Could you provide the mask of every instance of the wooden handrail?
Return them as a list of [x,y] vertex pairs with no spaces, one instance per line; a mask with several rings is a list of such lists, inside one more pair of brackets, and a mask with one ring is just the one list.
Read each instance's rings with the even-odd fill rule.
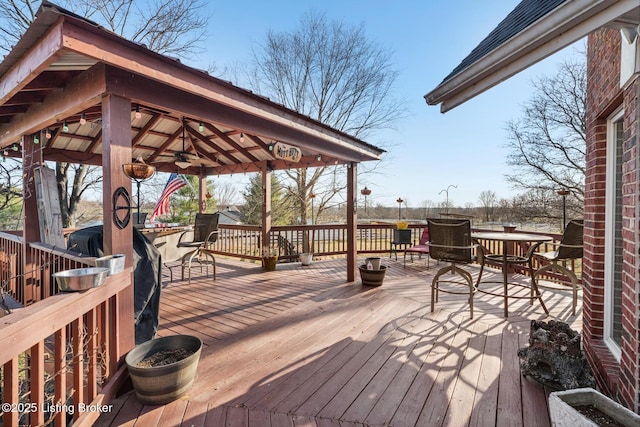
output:
[[68,325],[80,315],[88,312],[126,288],[131,285],[132,268],[128,268],[122,272],[106,278],[105,282],[102,286],[83,292],[61,293],[18,310],[2,318],[0,326],[0,364],[4,364],[18,354],[27,350],[38,342],[43,340]]

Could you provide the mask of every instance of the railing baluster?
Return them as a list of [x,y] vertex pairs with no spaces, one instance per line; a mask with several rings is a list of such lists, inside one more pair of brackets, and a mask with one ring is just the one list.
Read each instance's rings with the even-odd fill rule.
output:
[[44,424],[45,418],[42,410],[44,402],[45,384],[44,351],[44,342],[40,341],[31,348],[30,355],[30,365],[29,369],[30,379],[30,401],[38,410],[30,412],[29,416],[31,425],[40,425]]
[[[19,402],[19,358],[17,355],[16,357],[4,364],[3,369],[4,380],[3,387],[3,402],[17,405]],[[20,414],[16,410],[2,411],[3,426],[10,427],[18,427]]]
[[96,320],[96,309],[92,309],[86,315],[87,338],[86,342],[87,368],[87,395],[91,397],[97,395],[97,340],[98,334]]
[[[74,407],[78,409],[80,403],[84,403],[84,364],[83,337],[84,333],[83,326],[82,317],[72,322],[72,343],[73,357],[72,361],[73,381],[73,389],[74,387],[73,399]],[[75,421],[79,415],[79,411],[74,411],[73,417]]]
[[[66,341],[66,328],[62,328],[55,332],[54,341],[54,374],[55,378],[54,383],[54,405],[65,405],[67,402],[66,379],[67,365],[66,358],[67,354]],[[66,424],[66,413],[62,411],[56,411],[54,415],[54,427],[64,427]]]

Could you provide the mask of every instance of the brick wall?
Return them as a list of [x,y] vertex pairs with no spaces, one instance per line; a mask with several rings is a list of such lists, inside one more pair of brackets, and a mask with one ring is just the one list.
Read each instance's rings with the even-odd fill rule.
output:
[[[619,83],[620,49],[621,38],[618,31],[604,29],[590,34],[588,42],[587,137],[585,192],[585,225],[583,271],[584,292],[583,309],[583,328],[584,346],[590,363],[595,372],[600,387],[622,403],[638,412],[640,367],[638,288],[640,276],[638,269],[638,207],[640,203],[638,199],[640,182],[637,166],[638,126],[640,82],[639,76],[622,90]],[[624,107],[623,135],[622,212],[623,257],[622,274],[623,293],[622,308],[623,318],[622,357],[620,363],[615,359],[603,341],[604,331],[604,264],[606,168],[606,140],[607,134],[606,119],[620,106]]]

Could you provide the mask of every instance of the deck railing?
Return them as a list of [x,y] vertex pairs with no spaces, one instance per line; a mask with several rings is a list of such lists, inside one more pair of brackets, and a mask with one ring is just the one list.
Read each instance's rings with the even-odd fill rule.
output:
[[[278,248],[280,262],[296,261],[300,252],[312,252],[315,257],[342,255],[347,254],[346,237],[347,229],[345,224],[330,225],[298,226],[273,226],[271,236],[271,246]],[[213,253],[259,261],[261,252],[261,228],[256,226],[220,224],[218,240],[213,247]],[[359,224],[357,228],[357,252],[376,254],[390,253],[395,224]],[[554,233],[526,232],[532,234],[549,235],[553,237],[553,241],[541,244],[538,249],[539,253],[553,250],[563,236]],[[501,254],[503,250],[501,241],[479,241],[487,254]],[[411,235],[411,242],[418,243],[426,224],[408,224]],[[530,247],[527,243],[515,244],[508,248],[510,254],[514,255],[525,256]],[[512,273],[528,274],[528,266],[524,264],[515,264],[510,266]],[[580,269],[580,261],[572,260],[564,265],[571,269]],[[486,259],[487,266],[501,268],[502,264]],[[561,278],[553,273],[547,273],[544,278]],[[541,266],[540,261],[534,260],[533,267],[537,268]],[[472,231],[497,231],[488,229],[476,228]],[[510,227],[505,227],[505,231],[515,231]]]
[[[118,377],[118,356],[121,352],[116,333],[118,322],[117,300],[119,292],[131,285],[132,268],[108,278],[103,286],[80,293],[58,293],[51,278],[54,272],[93,264],[94,258],[85,258],[41,244],[32,244],[26,249],[20,238],[0,232],[0,276],[4,290],[25,307],[0,312],[0,385],[3,405],[2,426],[37,425],[66,426],[72,418],[75,426],[91,424],[106,407],[100,406],[102,401],[115,393],[118,381],[107,382]],[[31,261],[24,263],[23,257]]]
[[[284,261],[297,260],[297,254],[304,252],[311,252],[318,256],[325,256],[342,255],[347,253],[346,237],[347,233],[347,224],[300,226],[276,226],[272,227],[270,246],[278,248],[279,259]],[[256,260],[260,259],[261,249],[261,226],[233,225],[221,224],[217,241],[213,244],[213,252],[229,256]],[[393,237],[394,224],[359,224],[357,228],[357,251],[364,253],[384,253],[389,252],[390,243]],[[412,241],[418,242],[425,225],[413,224],[409,226],[412,233]]]
[[78,254],[39,243],[32,243],[26,246],[26,250],[21,237],[0,231],[0,288],[24,306],[38,302],[58,292],[52,279],[52,274],[57,271],[91,266],[94,258],[82,257]]

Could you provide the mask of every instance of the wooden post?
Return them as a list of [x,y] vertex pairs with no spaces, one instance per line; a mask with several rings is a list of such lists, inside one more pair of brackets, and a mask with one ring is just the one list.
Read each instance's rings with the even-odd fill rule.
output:
[[34,176],[35,174],[34,170],[40,163],[40,146],[35,144],[33,135],[25,135],[22,139],[23,181],[24,207],[24,216],[23,237],[24,241],[22,257],[23,261],[22,284],[24,303],[31,303],[41,299],[37,288],[39,281],[35,280],[35,264],[29,249],[29,242],[40,242],[40,230],[38,214],[38,204],[36,194],[36,189]]
[[262,220],[261,224],[262,228],[261,249],[266,246],[270,246],[270,237],[272,221],[271,215],[272,211],[271,206],[271,188],[272,172],[266,163],[266,165],[262,172],[262,194],[263,198],[262,202]]
[[206,196],[207,192],[207,185],[206,176],[202,172],[199,177],[199,188],[198,196],[199,212],[204,213],[207,209],[207,200]]
[[347,169],[347,281],[352,282],[356,280],[357,260],[357,211],[356,207],[357,187],[357,163],[352,162]]
[[[121,165],[132,162],[131,135],[131,104],[129,99],[109,94],[102,98],[103,172],[103,219],[104,227],[103,248],[105,255],[121,253],[126,255],[126,267],[133,267],[133,235],[131,222],[123,229],[119,229],[114,222],[113,213],[115,208],[113,196],[118,187],[124,187],[131,196],[131,181],[123,172]],[[115,353],[119,359],[135,346],[134,315],[134,280],[133,269],[130,279],[131,286],[126,288],[117,295],[116,301],[115,314],[118,320],[116,335],[117,341],[110,344],[116,346]]]

